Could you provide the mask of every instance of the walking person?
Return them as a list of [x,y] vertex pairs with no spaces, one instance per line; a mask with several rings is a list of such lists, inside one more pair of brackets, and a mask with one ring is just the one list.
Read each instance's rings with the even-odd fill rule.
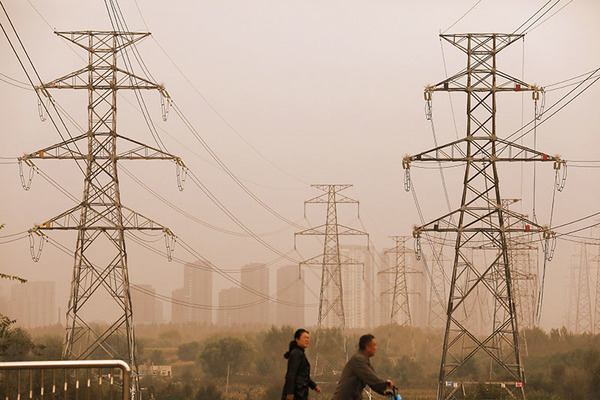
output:
[[370,387],[376,392],[382,395],[387,394],[394,386],[391,380],[384,380],[378,377],[370,363],[369,359],[374,356],[377,348],[375,337],[371,334],[367,334],[360,337],[359,342],[359,351],[349,359],[344,368],[339,382],[334,393],[333,400],[361,400],[363,390],[367,384]]
[[310,378],[310,365],[305,354],[305,350],[308,346],[310,342],[309,332],[303,329],[298,329],[294,335],[294,339],[290,342],[288,351],[283,356],[288,360],[284,386],[282,396],[282,400],[308,400],[308,388],[320,393],[320,387]]

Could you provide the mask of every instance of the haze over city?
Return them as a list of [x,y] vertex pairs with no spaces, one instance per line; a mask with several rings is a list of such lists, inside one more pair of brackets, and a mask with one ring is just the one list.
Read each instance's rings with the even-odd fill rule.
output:
[[[137,46],[145,66],[175,101],[165,123],[162,119],[159,92],[142,93],[156,132],[150,132],[133,93],[120,93],[118,100],[118,132],[153,146],[158,137],[171,154],[178,155],[218,201],[213,202],[189,175],[183,191],[179,191],[175,163],[164,161],[121,161],[119,175],[122,203],[169,228],[179,239],[174,245],[174,261],[168,263],[163,235],[128,235],[127,248],[131,284],[151,286],[160,297],[168,299],[184,284],[184,262],[193,263],[201,256],[226,273],[212,275],[212,299],[195,300],[217,308],[220,290],[236,287],[224,274],[240,280],[243,265],[266,264],[265,288],[273,297],[278,290],[276,270],[321,254],[324,245],[315,238],[295,238],[293,233],[325,223],[326,206],[303,203],[321,193],[310,184],[352,184],[344,194],[360,202],[359,211],[355,205],[338,205],[339,223],[370,233],[368,238],[341,238],[342,245],[369,246],[374,261],[369,272],[375,277],[383,251],[394,246],[391,235],[412,236],[413,228],[448,212],[439,168],[411,169],[411,180],[417,199],[404,190],[403,158],[465,136],[465,95],[438,93],[433,94],[433,123],[425,118],[424,87],[441,81],[465,67],[465,55],[439,39],[439,33],[513,32],[541,6],[538,1],[483,2],[466,15],[474,1],[362,1],[284,2],[280,1],[121,2],[129,30],[153,33]],[[589,230],[563,235],[598,223],[598,218],[585,218],[598,212],[600,189],[598,85],[591,86],[558,112],[522,139],[523,144],[567,160],[568,174],[564,191],[554,194],[555,174],[551,164],[503,166],[500,185],[504,199],[521,199],[516,209],[545,225],[560,226],[553,260],[546,264],[541,328],[548,329],[567,325],[569,276],[572,259]],[[35,93],[20,82],[28,81],[6,39],[0,42],[2,144],[0,148],[1,222],[7,225],[0,232],[0,271],[33,281],[53,282],[57,291],[54,315],[64,321],[73,269],[73,257],[47,242],[37,263],[31,259],[28,235],[18,235],[73,206],[73,201],[39,173],[34,173],[30,190],[23,191],[16,158],[61,141],[50,121],[41,123]],[[499,68],[526,82],[549,88],[544,97],[548,109],[573,88],[558,83],[577,76],[581,81],[600,66],[600,48],[593,43],[600,34],[600,4],[592,0],[560,4],[527,33],[526,38],[500,53]],[[43,83],[83,67],[86,53],[54,35],[53,31],[112,29],[103,3],[31,1],[5,4]],[[531,94],[500,93],[497,124],[502,138],[511,134],[534,118]],[[80,201],[83,178],[73,161],[38,161],[40,170]],[[302,267],[306,284],[302,296],[304,325],[316,326],[320,267]],[[52,96],[84,128],[87,123],[85,92],[53,91]],[[446,168],[444,178],[452,209],[460,204],[463,168]],[[55,240],[73,252],[76,232],[49,232]],[[378,288],[374,280],[361,288],[371,292],[372,309],[378,308]],[[274,303],[271,311],[255,310],[268,324],[278,321]],[[162,321],[171,321],[171,303],[164,300]],[[2,282],[1,300],[8,302],[11,283]],[[212,158],[201,141],[205,141],[219,159]],[[543,274],[543,254],[539,243],[540,270]],[[365,323],[365,328],[377,325],[377,318]],[[209,320],[220,322],[216,310]],[[192,133],[180,114],[194,127]],[[80,133],[77,127],[67,123],[74,133]],[[139,243],[160,251],[155,254]]]

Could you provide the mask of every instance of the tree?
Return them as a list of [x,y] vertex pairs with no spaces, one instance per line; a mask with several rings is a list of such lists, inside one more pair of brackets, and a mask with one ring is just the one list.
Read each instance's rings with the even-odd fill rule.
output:
[[161,350],[153,350],[149,358],[150,362],[155,365],[165,365],[167,362]]
[[263,334],[260,334],[263,338],[261,347],[257,359],[256,370],[263,381],[267,382],[276,379],[282,380],[285,374],[286,364],[287,362],[282,355],[288,350],[289,342],[293,339],[294,329],[290,326],[284,326],[280,328],[271,325],[271,328]]
[[252,344],[248,341],[244,339],[230,336],[220,338],[216,337],[207,339],[205,347],[200,354],[198,360],[201,364],[205,372],[215,377],[223,377],[227,375],[228,365],[232,374],[248,372],[254,352]]
[[181,361],[192,361],[196,359],[200,350],[200,343],[196,341],[180,344],[177,351],[178,357]]
[[28,332],[21,328],[11,328],[11,325],[16,321],[13,321],[4,316],[0,316],[0,361],[22,361],[32,358],[32,352],[35,346],[31,337]]
[[197,392],[194,400],[222,400],[222,394],[217,388],[215,384],[210,383],[205,386],[201,386]]

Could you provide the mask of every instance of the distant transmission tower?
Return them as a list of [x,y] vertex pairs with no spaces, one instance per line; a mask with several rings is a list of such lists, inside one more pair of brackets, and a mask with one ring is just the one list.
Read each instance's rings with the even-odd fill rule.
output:
[[428,329],[442,329],[445,325],[446,320],[445,315],[446,305],[446,285],[444,268],[446,260],[444,253],[445,241],[447,240],[441,236],[439,232],[435,232],[430,238],[432,237],[432,258],[430,264],[430,268],[429,303],[427,320]]
[[[560,159],[498,137],[496,126],[497,92],[533,91],[534,101],[542,90],[499,71],[497,65],[497,54],[512,43],[523,38],[523,35],[503,34],[452,34],[439,36],[468,55],[465,70],[425,90],[425,99],[429,104],[432,92],[442,91],[467,93],[467,120],[466,137],[404,159],[403,166],[408,170],[410,163],[418,161],[435,163],[453,161],[465,164],[464,184],[459,208],[425,225],[415,228],[417,239],[422,232],[451,232],[456,234],[455,253],[447,307],[447,318],[438,385],[438,399],[442,400],[468,397],[470,388],[480,385],[493,385],[519,398],[525,398],[523,386],[525,379],[519,350],[518,331],[508,250],[507,233],[534,231],[542,233],[548,240],[552,234],[548,229],[526,219],[519,214],[503,208],[498,167],[501,162],[553,161],[557,170],[563,163]],[[490,297],[494,306],[493,321],[482,336],[478,334],[466,307],[478,290]],[[488,373],[479,377],[468,376],[467,370],[481,362],[490,367]],[[465,251],[471,245],[485,250],[485,256],[470,259]],[[524,227],[518,226],[506,227],[506,215],[524,223]]]
[[596,228],[592,228],[592,239],[597,243],[591,246],[590,252],[592,255],[591,261],[595,268],[596,272],[595,302],[594,313],[594,334],[600,334],[600,229]]
[[[527,351],[527,343],[524,329],[532,329],[535,325],[535,310],[538,293],[537,248],[533,239],[533,234],[529,232],[525,233],[510,234],[507,238],[509,253],[509,264],[511,268],[511,274],[513,282],[513,295],[517,313],[518,323],[521,329],[520,334],[522,339],[522,343]],[[506,227],[512,227],[514,223],[523,228],[522,221],[515,221],[508,215],[506,219]],[[511,205],[520,201],[519,199],[503,200],[504,208],[509,208]]]
[[572,280],[570,289],[574,291],[570,297],[573,302],[570,307],[570,326],[576,334],[592,333],[593,327],[593,320],[591,294],[591,289],[590,258],[588,254],[588,244],[580,243],[580,251],[578,255],[572,258]]
[[[412,321],[411,316],[407,278],[408,269],[406,255],[407,252],[406,243],[409,237],[403,236],[390,236],[395,242],[394,248],[386,251],[386,254],[393,254],[394,258],[394,266],[381,271],[377,274],[384,275],[391,275],[392,279],[389,286],[381,291],[381,299],[382,303],[391,300],[391,310],[389,319],[388,346],[389,347],[392,329],[397,326],[406,326],[412,328]],[[414,339],[412,329],[411,332],[411,354],[414,354]]]
[[389,320],[389,325],[408,326],[412,326],[407,279],[406,241],[410,238],[405,236],[390,236],[395,242],[395,247],[385,252],[388,254],[393,254],[394,258],[394,265],[377,273],[381,275],[391,275],[392,279],[389,286],[385,288],[381,291],[381,300],[386,302],[391,300],[391,310]]
[[[38,89],[49,97],[48,89],[86,89],[88,96],[88,130],[83,134],[25,156],[19,159],[31,166],[34,159],[64,159],[75,160],[81,165],[85,175],[82,201],[76,206],[34,228],[29,231],[42,236],[44,230],[74,230],[78,232],[74,261],[74,269],[67,318],[66,336],[63,357],[68,359],[113,358],[125,360],[133,369],[135,378],[132,389],[139,394],[134,328],[124,232],[132,230],[151,230],[164,232],[168,247],[173,236],[169,229],[124,206],[121,201],[117,165],[119,160],[172,160],[181,168],[185,167],[178,157],[128,138],[117,133],[117,91],[122,90],[158,89],[165,96],[164,88],[119,67],[116,62],[122,57],[125,49],[150,34],[146,33],[107,31],[76,31],[55,33],[89,52],[89,64],[81,69],[42,85]],[[105,327],[94,323],[97,318],[98,301],[102,301],[102,308],[116,316]]]
[[[361,264],[340,253],[339,236],[344,235],[356,236],[369,234],[343,225],[338,223],[337,204],[359,204],[359,202],[340,193],[342,191],[352,187],[352,185],[327,185],[319,184],[311,186],[325,193],[304,202],[305,210],[307,204],[327,204],[326,224],[295,233],[295,235],[306,236],[324,236],[324,250],[322,254],[301,262],[300,265],[321,265],[322,269],[317,330],[320,332],[324,326],[338,328],[341,332],[344,340],[343,351],[347,359],[347,352],[345,328],[344,293],[342,282],[342,266]],[[319,335],[318,333],[315,348],[316,357],[315,368],[316,371],[319,357]],[[355,297],[360,294],[351,294]]]

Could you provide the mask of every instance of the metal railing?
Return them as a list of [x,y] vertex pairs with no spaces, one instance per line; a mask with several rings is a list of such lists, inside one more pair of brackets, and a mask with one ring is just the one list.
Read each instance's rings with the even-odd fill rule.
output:
[[130,399],[131,379],[131,367],[122,360],[74,360],[69,361],[7,362],[0,362],[0,400],[51,399],[77,400],[92,399],[119,399],[126,400]]

